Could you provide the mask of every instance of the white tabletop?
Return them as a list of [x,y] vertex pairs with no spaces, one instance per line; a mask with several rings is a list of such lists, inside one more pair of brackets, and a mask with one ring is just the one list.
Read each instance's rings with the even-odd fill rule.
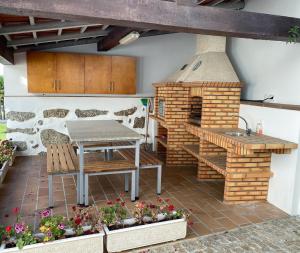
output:
[[69,133],[70,138],[72,142],[96,142],[119,141],[128,141],[133,140],[131,141],[142,139],[142,136],[134,131],[125,126],[124,126],[116,121],[112,120],[76,120],[72,121],[67,121],[66,126]]

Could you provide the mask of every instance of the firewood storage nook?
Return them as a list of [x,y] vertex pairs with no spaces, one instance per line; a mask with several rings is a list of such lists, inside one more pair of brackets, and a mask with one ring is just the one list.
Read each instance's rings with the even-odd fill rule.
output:
[[[224,197],[224,202],[233,204],[247,202],[266,201],[268,192],[269,180],[272,175],[270,168],[271,162],[271,153],[284,154],[289,153],[292,149],[297,148],[296,144],[268,136],[254,134],[247,136],[244,131],[238,128],[241,86],[240,82],[205,82],[187,83],[166,82],[154,84],[156,90],[154,115],[150,116],[156,120],[158,125],[157,148],[160,153],[164,148],[166,155],[166,167],[198,165],[198,181],[213,180],[225,180]],[[243,136],[235,136],[230,134],[240,132]]]

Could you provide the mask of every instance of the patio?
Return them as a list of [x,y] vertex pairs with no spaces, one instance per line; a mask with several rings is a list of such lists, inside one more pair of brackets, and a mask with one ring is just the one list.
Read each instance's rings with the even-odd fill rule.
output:
[[[205,235],[213,233],[225,231],[245,225],[258,223],[272,219],[287,217],[288,215],[279,209],[268,203],[247,204],[235,205],[227,205],[221,202],[224,186],[222,182],[198,182],[196,176],[196,168],[186,167],[181,169],[169,167],[163,170],[162,198],[169,198],[176,207],[190,209],[192,224],[188,229],[188,238]],[[17,157],[14,165],[8,172],[5,182],[0,189],[0,196],[1,200],[0,207],[0,224],[8,224],[14,222],[15,217],[11,214],[11,210],[15,207],[19,207],[25,220],[31,224],[36,228],[39,221],[39,211],[48,207],[48,188],[46,168],[46,155],[42,155],[31,157]],[[119,197],[126,201],[126,208],[131,209],[134,204],[130,200],[129,192],[123,196],[124,183],[122,176],[97,176],[90,179],[90,203],[100,207],[106,204],[107,200],[113,200]],[[53,213],[68,216],[72,213],[72,208],[76,203],[76,199],[75,180],[71,177],[56,177],[54,180],[54,204]],[[141,172],[140,188],[140,200],[150,202],[156,202],[157,196],[155,193],[156,177],[155,170],[147,170]],[[87,159],[93,159],[94,153]]]

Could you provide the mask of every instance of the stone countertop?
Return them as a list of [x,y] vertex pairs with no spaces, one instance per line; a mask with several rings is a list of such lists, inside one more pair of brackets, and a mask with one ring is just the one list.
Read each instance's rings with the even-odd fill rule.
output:
[[139,134],[132,130],[113,120],[75,120],[73,121],[67,121],[66,126],[70,136],[71,142],[96,142],[119,141],[128,141],[132,140],[132,141],[144,138]]
[[206,140],[226,149],[230,148],[234,148],[239,153],[250,153],[255,150],[270,150],[276,153],[290,153],[291,149],[295,149],[299,146],[295,143],[265,135],[258,135],[255,133],[253,133],[249,136],[232,136],[225,133],[230,132],[240,132],[245,133],[245,130],[237,128],[218,128],[214,129],[210,128],[201,128],[191,124],[186,124],[187,130]]

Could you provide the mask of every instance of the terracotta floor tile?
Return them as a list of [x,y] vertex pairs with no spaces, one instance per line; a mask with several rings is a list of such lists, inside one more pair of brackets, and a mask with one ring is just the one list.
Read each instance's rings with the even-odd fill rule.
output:
[[[186,209],[191,213],[190,220],[194,223],[188,230],[188,238],[200,235],[205,235],[210,233],[223,231],[250,223],[255,223],[264,221],[273,218],[278,218],[288,216],[285,213],[268,203],[261,203],[241,205],[227,205],[222,202],[224,182],[198,182],[196,176],[196,169],[191,167],[185,168],[163,168],[162,194],[159,196],[163,199],[169,199],[176,207]],[[36,226],[39,221],[39,211],[48,208],[48,182],[46,168],[46,156],[36,157],[17,157],[14,166],[10,169],[4,182],[0,187],[0,224],[8,224],[14,222],[14,217],[10,214],[13,207],[20,207],[25,216],[26,220]],[[112,176],[96,176],[90,178],[90,203],[100,208],[106,205],[108,199],[114,200],[120,197],[126,201],[126,207],[128,211],[133,210],[135,203],[130,201],[130,192],[124,193],[124,176],[118,175]],[[72,206],[77,204],[76,193],[76,181],[74,177],[70,176],[64,177],[54,177],[53,187],[54,207],[52,210],[54,214],[68,215],[72,215]],[[141,171],[140,192],[140,201],[156,203],[158,197],[156,194],[156,174],[154,170]],[[9,217],[5,216],[9,213]]]

